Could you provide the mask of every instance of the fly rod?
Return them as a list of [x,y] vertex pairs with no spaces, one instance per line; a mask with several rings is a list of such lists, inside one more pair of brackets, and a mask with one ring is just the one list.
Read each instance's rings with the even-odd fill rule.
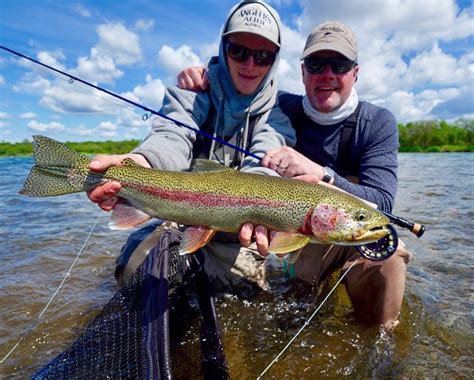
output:
[[[86,81],[73,75],[43,63],[30,57],[9,48],[0,45],[0,48],[10,53],[25,59],[67,77],[74,81],[77,81],[85,85],[107,94],[143,110],[151,113],[172,122],[177,125],[191,130],[224,145],[228,146],[238,151],[254,158],[260,161],[263,158],[250,152],[209,133],[190,126],[177,120],[143,105],[123,97],[106,89]],[[425,231],[425,227],[420,224],[410,222],[402,218],[383,211],[379,210],[390,219],[391,222],[401,227],[409,230],[418,237],[421,237]]]

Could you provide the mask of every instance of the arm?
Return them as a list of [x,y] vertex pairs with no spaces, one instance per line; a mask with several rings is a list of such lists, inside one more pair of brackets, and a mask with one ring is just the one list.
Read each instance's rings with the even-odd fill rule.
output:
[[[398,132],[395,119],[389,111],[378,108],[376,112],[372,112],[372,119],[361,119],[360,123],[364,123],[365,128],[360,128],[354,151],[361,152],[358,173],[358,183],[353,183],[336,173],[333,184],[339,188],[367,201],[374,203],[381,209],[390,212],[393,206],[397,185],[397,154],[399,145],[398,140]],[[324,175],[323,163],[314,162],[295,150],[288,147],[284,147],[276,150],[269,151],[262,161],[262,165],[277,171],[281,176],[290,177],[312,176],[314,181],[321,180]]]
[[397,188],[397,169],[398,167],[397,156],[399,146],[398,131],[395,118],[388,110],[383,109],[379,109],[370,122],[370,127],[363,129],[364,137],[359,139],[357,149],[362,152],[361,156],[358,176],[359,178],[359,183],[355,184],[336,174],[334,185],[348,192],[361,198],[377,204],[379,208],[390,213],[393,207]]
[[[170,170],[179,171],[188,169],[192,158],[192,149],[196,136],[194,131],[177,125],[170,121],[158,117],[154,121],[151,133],[132,153],[137,153],[145,157],[152,167],[164,170]],[[193,92],[180,89],[176,87],[170,87],[166,90],[162,108],[160,112],[193,128],[198,129],[206,121],[210,106],[210,100],[208,94],[204,92]]]

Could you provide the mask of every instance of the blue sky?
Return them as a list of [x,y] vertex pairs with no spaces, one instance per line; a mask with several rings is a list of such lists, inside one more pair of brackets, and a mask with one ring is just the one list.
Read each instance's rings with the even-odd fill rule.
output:
[[[281,90],[303,93],[299,57],[307,35],[318,24],[327,20],[339,20],[351,26],[358,36],[360,73],[356,88],[361,99],[371,101],[392,111],[399,122],[435,119],[455,120],[460,117],[474,118],[474,8],[469,0],[269,0],[280,14],[283,24],[282,56],[278,73]],[[205,64],[217,51],[220,28],[230,8],[237,1],[219,0],[161,0],[97,1],[1,0],[0,23],[0,44],[92,82],[155,109],[159,109],[165,86],[175,84],[176,73],[190,65]],[[145,137],[152,121],[142,121],[143,112],[104,95],[99,96],[92,90],[20,60],[0,50],[0,141],[18,142],[39,133],[64,141],[141,139]]]

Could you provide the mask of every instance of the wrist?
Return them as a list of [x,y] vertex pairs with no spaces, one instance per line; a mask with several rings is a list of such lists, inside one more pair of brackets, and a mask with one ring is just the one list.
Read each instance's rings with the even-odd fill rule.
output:
[[132,159],[140,165],[145,167],[149,168],[153,167],[151,165],[146,158],[142,155],[138,153],[131,153],[130,155]]
[[321,181],[325,182],[329,184],[333,184],[334,182],[335,172],[330,167],[326,166],[324,167],[323,168],[324,174],[322,178],[321,177]]

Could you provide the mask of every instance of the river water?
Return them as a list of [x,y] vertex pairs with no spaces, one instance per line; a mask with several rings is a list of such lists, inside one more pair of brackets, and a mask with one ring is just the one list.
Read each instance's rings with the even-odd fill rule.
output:
[[[287,379],[310,379],[322,377],[377,378],[474,378],[474,335],[473,331],[474,297],[474,279],[471,262],[474,251],[474,155],[469,153],[437,154],[406,154],[399,154],[400,166],[399,175],[400,185],[394,214],[426,225],[427,231],[421,239],[399,229],[400,235],[414,254],[408,268],[407,284],[400,324],[393,334],[382,333],[378,328],[365,326],[354,319],[343,286],[339,287],[334,295],[264,378]],[[19,342],[18,346],[0,366],[0,378],[26,378],[70,345],[117,290],[113,276],[115,258],[129,233],[110,231],[107,226],[108,215],[87,201],[84,193],[52,198],[29,198],[17,194],[33,161],[29,158],[0,158],[0,200],[1,210],[0,239],[0,360]],[[232,379],[254,379],[260,374],[304,323],[316,307],[313,295],[302,296],[280,290],[272,294],[264,294],[252,300],[244,300],[233,297],[222,297],[217,304],[227,358]],[[180,361],[183,365],[176,368],[177,378],[199,378],[199,364],[196,359],[197,336],[189,336],[182,346]],[[71,273],[38,323],[38,318],[81,249],[95,223],[97,224]]]

